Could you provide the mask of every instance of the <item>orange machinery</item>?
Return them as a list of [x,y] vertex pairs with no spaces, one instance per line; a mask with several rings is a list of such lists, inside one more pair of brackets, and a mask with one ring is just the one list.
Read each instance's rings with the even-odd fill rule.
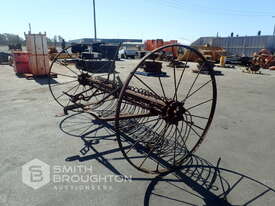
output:
[[[145,43],[145,50],[148,51],[152,51],[159,47],[167,45],[172,44],[178,43],[177,40],[163,41],[163,39],[157,39],[155,40],[146,40]],[[174,51],[171,47],[163,50],[168,53],[173,53],[174,56],[178,56],[177,51],[176,53],[176,48]]]

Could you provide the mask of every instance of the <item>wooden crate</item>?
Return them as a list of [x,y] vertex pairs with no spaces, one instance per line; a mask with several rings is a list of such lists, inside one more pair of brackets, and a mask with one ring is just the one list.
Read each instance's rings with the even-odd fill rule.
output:
[[46,55],[40,54],[30,54],[29,61],[29,69],[31,73],[35,76],[37,76],[48,75],[49,73],[50,64],[49,63],[49,59],[47,53]]
[[46,34],[40,34],[42,33],[36,34],[32,34],[28,33],[30,34],[25,34],[26,40],[26,44],[27,50],[29,53],[36,54],[48,54],[48,52],[47,39]]

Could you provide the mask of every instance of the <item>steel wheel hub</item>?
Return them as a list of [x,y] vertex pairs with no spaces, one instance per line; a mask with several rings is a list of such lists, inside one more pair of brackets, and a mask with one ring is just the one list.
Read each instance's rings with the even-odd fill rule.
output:
[[163,117],[163,118],[167,123],[177,125],[179,121],[183,121],[184,120],[184,116],[185,112],[184,104],[180,102],[172,101],[173,102],[169,102],[164,110]]
[[88,80],[87,82],[88,78],[92,77],[87,73],[83,73],[79,75],[78,76],[78,80],[79,84],[84,85],[82,86],[88,85]]

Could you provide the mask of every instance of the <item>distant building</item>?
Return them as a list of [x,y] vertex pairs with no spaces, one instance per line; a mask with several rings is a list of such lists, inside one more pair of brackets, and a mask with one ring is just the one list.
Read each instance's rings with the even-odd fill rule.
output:
[[256,52],[264,48],[268,49],[273,52],[275,52],[275,36],[267,35],[269,36],[262,36],[258,35],[260,36],[254,36],[232,37],[202,37],[197,40],[190,45],[193,46],[202,46],[206,44],[208,44],[211,46],[224,48],[227,52],[230,55],[247,56],[251,56]]
[[[115,44],[126,42],[140,42],[141,44],[142,40],[143,39],[102,39],[98,38],[97,41],[98,42],[106,43]],[[69,42],[74,43],[90,44],[93,43],[95,41],[94,38],[84,38],[80,39],[72,40]]]

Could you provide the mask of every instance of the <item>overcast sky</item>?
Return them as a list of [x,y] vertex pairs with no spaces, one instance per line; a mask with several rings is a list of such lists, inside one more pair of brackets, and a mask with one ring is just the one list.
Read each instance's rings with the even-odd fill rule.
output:
[[[228,36],[232,32],[241,35],[256,35],[260,29],[263,35],[269,35],[273,33],[275,18],[275,5],[274,0],[257,1],[247,0],[233,0],[229,1],[213,0],[105,0],[96,0],[98,35],[99,38],[136,38],[147,39],[162,38],[166,40],[175,39],[188,43],[193,41],[202,36],[216,36],[217,32],[222,36]],[[61,35],[67,40],[88,37],[93,37],[93,17],[92,0],[26,0],[22,1],[16,0],[1,0],[0,25],[0,33],[14,33],[24,37],[24,32],[28,31],[28,23],[31,23],[33,32],[42,32],[46,31],[49,37],[53,37],[53,35]]]

